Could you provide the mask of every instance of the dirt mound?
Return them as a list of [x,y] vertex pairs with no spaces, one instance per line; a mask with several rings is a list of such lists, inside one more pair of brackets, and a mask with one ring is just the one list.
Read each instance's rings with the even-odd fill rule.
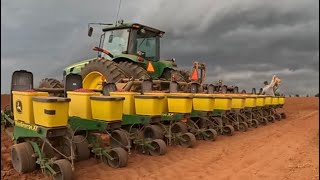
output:
[[[318,98],[286,98],[285,110],[288,116],[286,120],[278,122],[242,133],[237,133],[231,137],[219,136],[215,142],[208,142],[198,141],[197,147],[193,149],[187,149],[179,147],[168,147],[168,153],[160,157],[153,157],[134,154],[130,155],[128,167],[120,169],[113,169],[102,163],[94,159],[77,163],[75,175],[76,179],[175,179],[229,179],[233,180],[244,179],[306,179],[310,180],[315,179],[319,179],[318,173],[319,169],[319,146],[318,142],[319,136],[319,111]],[[1,150],[4,166],[1,172],[2,179],[45,179],[39,171],[30,174],[18,175],[12,168],[9,155],[9,147],[11,143],[6,134],[2,134],[1,138],[2,144]]]

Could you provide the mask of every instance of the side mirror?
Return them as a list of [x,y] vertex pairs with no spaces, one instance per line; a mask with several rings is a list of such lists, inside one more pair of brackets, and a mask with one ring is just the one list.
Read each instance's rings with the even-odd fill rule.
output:
[[137,51],[137,55],[143,58],[145,58],[145,52],[143,51],[139,51],[141,50]]
[[93,32],[93,28],[91,27],[89,27],[88,34],[89,37],[91,37]]
[[110,44],[113,40],[113,34],[110,34],[109,37],[108,41]]

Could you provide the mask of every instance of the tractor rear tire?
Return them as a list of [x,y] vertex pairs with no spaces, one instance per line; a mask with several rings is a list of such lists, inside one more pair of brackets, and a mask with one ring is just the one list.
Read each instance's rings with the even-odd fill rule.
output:
[[[172,75],[173,74],[174,74],[175,80],[175,81],[180,82],[190,82],[189,78],[187,74],[187,73],[180,71],[182,70],[165,69],[163,73],[160,78],[163,79],[168,80],[166,81],[171,81]],[[178,88],[185,92],[189,92],[190,91],[190,87],[187,85],[183,85]]]
[[83,79],[90,73],[94,71],[96,71],[102,74],[107,82],[111,83],[115,83],[119,81],[121,78],[125,78],[128,77],[124,71],[120,68],[118,64],[110,60],[102,59],[95,59],[86,64],[81,70],[80,75],[81,75]]
[[39,88],[62,88],[64,87],[62,83],[58,80],[53,78],[45,78],[44,80],[43,78],[39,84]]
[[135,79],[149,79],[150,77],[150,76],[144,68],[140,66],[136,63],[127,61],[123,61],[118,63],[119,67],[128,75],[126,76],[133,77]]
[[[52,78],[44,78],[46,79],[42,79],[39,84],[39,88],[62,88],[64,87],[63,83],[56,79]],[[50,93],[51,96],[57,96],[62,97],[65,95],[62,93]]]
[[172,74],[174,74],[176,79],[174,79],[178,82],[188,82],[188,78],[187,77],[183,77],[185,76],[180,72],[182,71],[170,69],[165,69],[161,77],[162,78],[164,78],[166,80],[171,81]]

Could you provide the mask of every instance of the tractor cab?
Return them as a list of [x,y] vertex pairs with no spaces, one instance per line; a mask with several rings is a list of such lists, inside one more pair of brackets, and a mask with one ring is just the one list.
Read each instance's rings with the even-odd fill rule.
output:
[[[99,56],[110,60],[118,56],[125,54],[138,56],[138,60],[143,61],[145,59],[151,61],[159,61],[160,57],[160,38],[163,36],[164,32],[147,26],[136,23],[126,23],[120,22],[119,24],[113,25],[107,25],[107,27],[103,29],[103,33],[101,36],[99,47],[94,49],[95,50],[99,51]],[[91,26],[89,29],[88,35],[91,36],[93,29]]]

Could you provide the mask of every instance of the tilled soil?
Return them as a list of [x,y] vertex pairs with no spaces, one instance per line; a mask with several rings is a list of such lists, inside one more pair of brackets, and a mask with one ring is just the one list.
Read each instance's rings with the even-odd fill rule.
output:
[[[83,180],[88,179],[194,179],[244,180],[257,179],[283,180],[294,179],[307,179],[305,180],[319,179],[319,98],[286,98],[286,104],[284,108],[287,114],[287,119],[244,132],[238,132],[232,137],[219,136],[215,142],[198,141],[197,146],[192,149],[188,149],[177,146],[169,147],[166,155],[158,157],[152,157],[132,153],[129,158],[129,162],[127,167],[120,169],[113,169],[97,160],[93,159],[76,163],[75,179]],[[1,137],[1,154],[2,158],[1,179],[47,179],[38,171],[27,174],[20,175],[16,173],[11,164],[10,155],[10,146],[13,144],[6,134],[2,132]]]

